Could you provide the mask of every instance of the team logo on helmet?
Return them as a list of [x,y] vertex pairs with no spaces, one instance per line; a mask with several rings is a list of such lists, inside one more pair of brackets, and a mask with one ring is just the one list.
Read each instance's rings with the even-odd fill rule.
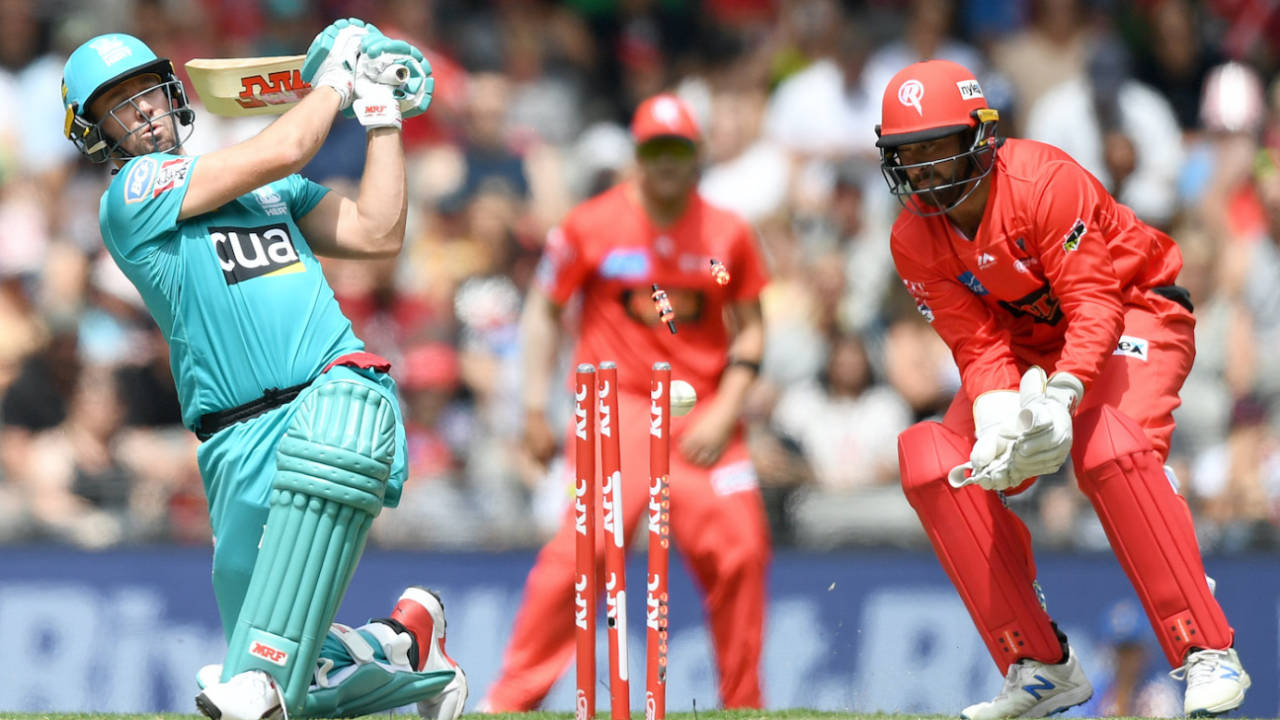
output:
[[923,83],[915,79],[911,79],[906,81],[899,87],[897,95],[898,99],[903,105],[911,107],[915,109],[919,115],[923,117],[923,111],[921,102],[925,89]]
[[675,128],[679,120],[680,113],[678,105],[675,100],[667,97],[661,97],[653,105],[652,112],[654,119],[670,128]]
[[110,66],[122,59],[132,55],[132,50],[128,47],[118,38],[109,35],[98,38],[90,43],[90,47],[96,51],[105,65]]

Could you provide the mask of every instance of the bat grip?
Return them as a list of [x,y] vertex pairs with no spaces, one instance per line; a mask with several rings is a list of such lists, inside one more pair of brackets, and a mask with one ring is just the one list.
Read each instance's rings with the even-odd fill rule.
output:
[[376,78],[376,82],[387,85],[402,85],[409,77],[410,73],[409,68],[402,64],[393,64],[384,69]]

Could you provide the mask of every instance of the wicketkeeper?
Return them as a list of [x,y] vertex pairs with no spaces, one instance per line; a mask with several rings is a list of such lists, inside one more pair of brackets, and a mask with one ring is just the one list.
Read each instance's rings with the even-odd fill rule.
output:
[[1214,715],[1240,706],[1250,682],[1233,647],[1234,634],[1208,585],[1189,510],[1165,464],[1179,390],[1194,361],[1194,317],[1188,292],[1174,284],[1183,261],[1171,237],[1143,223],[1066,153],[1046,144],[998,137],[996,116],[972,73],[953,62],[931,61],[909,65],[892,79],[883,98],[879,138],[884,176],[904,207],[892,230],[891,246],[898,272],[922,313],[952,350],[964,383],[942,421],[916,424],[898,437],[903,489],[1006,681],[998,697],[963,710],[969,720],[1044,716],[1084,702],[1093,694],[1079,661],[1038,597],[1029,533],[1003,500],[1038,476],[1056,472],[1070,456],[1080,489],[1088,497],[1147,614],[1169,664],[1186,679],[1185,710],[1188,715]]
[[[352,258],[391,257],[402,247],[407,202],[400,119],[425,111],[431,98],[430,68],[419,51],[358,20],[339,20],[315,38],[302,73],[315,89],[255,138],[193,158],[182,153],[195,119],[172,65],[134,37],[116,33],[97,36],[76,49],[66,63],[62,87],[67,135],[92,161],[113,163],[116,175],[101,201],[100,226],[106,249],[139,291],[168,342],[185,424],[204,441],[197,452],[214,534],[213,584],[229,648],[223,664],[202,669],[197,706],[210,718],[258,720],[285,711],[293,717],[361,716],[416,702],[425,718],[454,720],[468,692],[464,674],[444,653],[444,610],[435,594],[418,587],[406,589],[391,616],[354,629],[332,623],[376,514],[397,502],[405,476],[405,437],[388,362],[365,351],[323,275],[316,255]],[[357,200],[342,196],[295,174],[318,151],[338,111],[350,111],[367,130],[367,158]],[[409,68],[409,80],[396,88],[375,82],[391,64]]]

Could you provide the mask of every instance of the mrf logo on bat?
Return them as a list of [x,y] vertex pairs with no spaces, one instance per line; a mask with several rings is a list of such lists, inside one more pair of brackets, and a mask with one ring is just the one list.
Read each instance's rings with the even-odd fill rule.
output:
[[242,88],[237,101],[242,107],[248,109],[262,107],[269,105],[280,105],[298,102],[312,90],[311,85],[302,80],[300,69],[271,72],[264,78],[262,74],[245,75],[240,78]]

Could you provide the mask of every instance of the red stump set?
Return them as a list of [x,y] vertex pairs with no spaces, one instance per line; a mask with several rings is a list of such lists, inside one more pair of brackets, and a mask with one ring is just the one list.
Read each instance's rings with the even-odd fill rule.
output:
[[[595,644],[596,602],[599,590],[596,568],[596,526],[602,518],[604,543],[604,583],[608,637],[611,708],[611,720],[625,720],[630,717],[625,568],[626,542],[622,527],[620,447],[621,424],[618,411],[616,363],[602,361],[598,372],[591,364],[580,364],[575,371],[575,530],[577,534],[574,609],[576,641],[576,720],[591,720],[595,715]],[[668,629],[669,488],[668,481],[670,450],[670,363],[655,363],[651,372],[649,425],[650,463],[648,518],[648,575],[646,585],[646,720],[660,720],[665,717]],[[600,502],[596,501],[596,436],[600,439]]]

